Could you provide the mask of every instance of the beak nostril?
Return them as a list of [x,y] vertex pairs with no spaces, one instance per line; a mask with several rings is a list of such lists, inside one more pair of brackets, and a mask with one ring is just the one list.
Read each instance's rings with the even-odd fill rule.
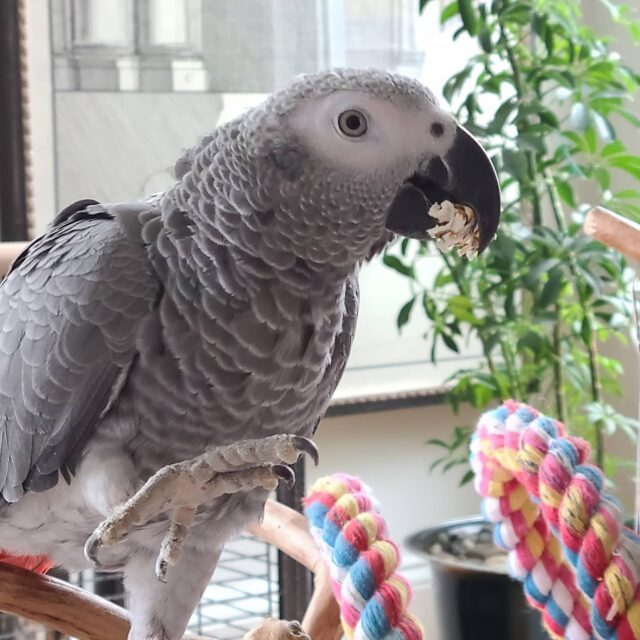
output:
[[431,124],[430,130],[431,134],[435,137],[440,137],[443,135],[444,131],[444,125],[439,122],[435,122]]
[[435,157],[428,163],[426,174],[428,178],[434,182],[441,188],[445,188],[449,181],[449,170],[441,158]]

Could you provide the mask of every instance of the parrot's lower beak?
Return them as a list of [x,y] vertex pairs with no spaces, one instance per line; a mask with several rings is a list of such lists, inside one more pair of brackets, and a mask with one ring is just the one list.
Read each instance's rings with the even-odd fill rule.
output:
[[501,203],[499,182],[491,160],[475,138],[459,125],[453,145],[444,157],[435,157],[430,160],[425,170],[408,177],[392,203],[387,218],[386,225],[388,229],[403,236],[421,239],[429,238],[428,230],[435,226],[437,221],[428,213],[432,205],[448,201],[456,205],[465,205],[473,209],[479,228],[479,252],[484,250],[496,232],[500,217]]

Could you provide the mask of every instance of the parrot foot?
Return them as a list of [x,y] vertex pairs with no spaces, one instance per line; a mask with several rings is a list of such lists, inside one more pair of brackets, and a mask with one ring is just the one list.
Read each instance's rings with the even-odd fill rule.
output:
[[271,492],[282,479],[293,485],[295,478],[293,471],[283,463],[293,464],[303,452],[307,454],[318,464],[318,450],[309,438],[287,434],[210,448],[196,458],[164,467],[158,471],[127,501],[115,509],[111,515],[98,526],[85,544],[85,555],[96,567],[100,566],[97,556],[100,547],[114,545],[121,541],[133,527],[144,524],[161,513],[170,512],[169,530],[162,541],[156,567],[156,576],[164,583],[169,566],[174,566],[179,561],[183,545],[199,507],[221,495],[239,493],[260,487]]
[[243,637],[243,640],[263,640],[267,638],[271,640],[310,640],[309,636],[298,621],[277,620],[272,618],[268,618],[252,629]]

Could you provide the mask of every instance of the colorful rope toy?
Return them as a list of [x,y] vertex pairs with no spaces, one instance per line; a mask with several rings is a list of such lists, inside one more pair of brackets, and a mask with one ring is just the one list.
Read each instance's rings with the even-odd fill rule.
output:
[[407,581],[395,572],[400,560],[399,549],[386,536],[386,523],[379,513],[369,488],[356,477],[339,474],[317,480],[304,502],[305,511],[313,535],[324,552],[329,565],[334,594],[339,604],[344,632],[348,640],[423,640],[423,630],[418,620],[406,612],[411,596],[411,590]]
[[485,517],[494,524],[494,538],[497,545],[509,551],[509,564],[512,575],[524,582],[524,590],[529,603],[541,611],[544,623],[553,638],[572,640],[602,639],[607,640],[640,640],[640,537],[623,525],[620,506],[615,499],[603,492],[604,479],[601,470],[588,462],[589,446],[584,440],[567,435],[563,424],[523,404],[509,401],[498,408],[482,415],[471,443],[471,459],[477,491],[484,497],[483,508]]

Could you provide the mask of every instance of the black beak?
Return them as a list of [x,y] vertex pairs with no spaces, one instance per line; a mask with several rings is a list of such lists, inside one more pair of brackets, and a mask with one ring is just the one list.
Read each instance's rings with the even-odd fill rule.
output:
[[500,217],[501,203],[499,182],[491,160],[475,138],[462,127],[458,125],[453,145],[443,158],[435,157],[431,159],[424,173],[420,172],[408,178],[391,204],[386,223],[388,229],[401,235],[421,239],[428,239],[427,231],[435,225],[435,219],[428,215],[430,207],[445,200],[471,207],[476,215],[480,230],[480,252],[484,250],[496,232]]

